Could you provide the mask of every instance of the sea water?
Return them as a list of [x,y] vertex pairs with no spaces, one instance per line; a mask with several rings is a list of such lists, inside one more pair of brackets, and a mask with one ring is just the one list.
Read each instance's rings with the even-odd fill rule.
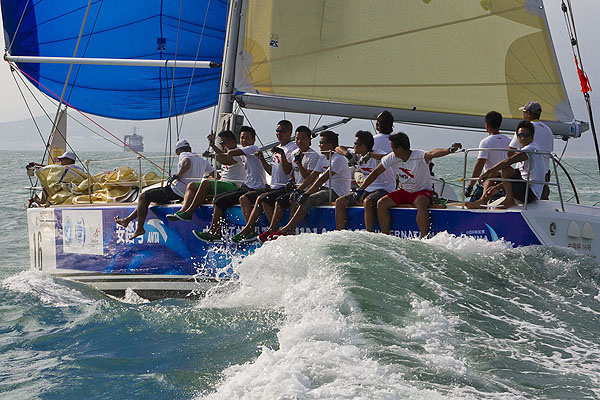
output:
[[[125,299],[111,298],[87,286],[53,278],[29,269],[25,209],[28,182],[23,167],[35,154],[1,152],[0,170],[6,183],[0,195],[2,201],[0,295],[0,398],[13,399],[117,398],[134,399],[468,399],[494,398],[589,399],[600,398],[600,263],[565,249],[536,247],[512,248],[509,244],[441,234],[427,240],[409,240],[363,232],[336,232],[285,237],[265,244],[253,254],[233,263],[239,279],[213,288],[205,299],[148,301],[129,291]],[[592,205],[599,197],[595,160],[568,160],[583,201]],[[436,161],[436,171],[451,184],[462,171],[459,158]],[[98,158],[119,158],[115,155],[94,155]]]

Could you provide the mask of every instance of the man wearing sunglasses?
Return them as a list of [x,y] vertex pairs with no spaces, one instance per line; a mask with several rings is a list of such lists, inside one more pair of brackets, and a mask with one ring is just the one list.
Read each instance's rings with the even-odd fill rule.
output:
[[[386,169],[369,187],[367,192],[358,190],[337,199],[335,203],[335,211],[336,229],[339,230],[345,229],[347,220],[347,207],[358,204],[363,204],[364,208],[364,218],[366,230],[370,232],[374,231],[376,217],[376,205],[379,199],[396,189],[396,177],[392,169]],[[379,160],[373,156],[374,137],[370,132],[360,130],[355,134],[354,147],[354,154],[359,157],[356,167],[358,171],[355,175],[358,184],[362,183],[366,178],[379,164]],[[349,149],[340,146],[335,150],[339,153],[344,155],[350,153]],[[389,139],[386,138],[389,147]]]
[[[554,151],[554,145],[553,141],[554,137],[551,129],[545,124],[539,120],[541,116],[542,110],[540,103],[534,101],[530,101],[522,107],[518,108],[523,112],[523,120],[530,121],[534,125],[535,131],[535,136],[534,143],[537,144],[541,151],[550,153]],[[542,156],[545,167],[545,182],[549,182],[551,176],[549,167],[550,163],[549,155],[544,155]],[[516,134],[515,134],[512,139],[509,146],[510,149],[521,149],[519,141]],[[540,199],[547,200],[549,195],[549,187],[545,185]],[[510,156],[511,152],[509,151],[508,155]]]
[[346,157],[334,152],[339,143],[337,133],[330,131],[325,131],[320,134],[319,146],[321,154],[312,172],[297,189],[295,189],[291,196],[291,200],[297,202],[299,206],[286,226],[272,234],[269,238],[274,239],[282,235],[287,235],[294,234],[297,226],[304,218],[312,208],[345,195],[350,192],[350,186],[351,174]]
[[270,185],[266,189],[251,191],[244,194],[240,199],[240,203],[243,213],[246,218],[246,224],[240,232],[231,238],[232,242],[239,243],[257,239],[258,234],[255,230],[255,225],[263,212],[263,204],[267,202],[268,206],[264,209],[270,221],[272,217],[273,207],[277,198],[282,195],[288,192],[287,184],[291,177],[293,166],[293,153],[298,147],[291,139],[293,127],[291,122],[287,120],[282,120],[278,122],[275,133],[280,145],[271,148],[272,155],[270,163],[265,160],[259,152],[259,158],[264,169],[271,177]]
[[[546,172],[543,155],[529,152],[514,152],[511,156],[495,165],[482,174],[478,180],[482,182],[492,177],[500,171],[501,177],[519,181],[504,181],[496,185],[489,188],[478,202],[467,203],[467,207],[472,208],[478,208],[496,193],[500,188],[504,188],[506,196],[504,201],[499,205],[503,208],[509,208],[515,205],[515,199],[524,202],[533,202],[541,198],[544,184],[543,184]],[[523,120],[518,125],[516,131],[516,136],[522,151],[540,151],[540,146],[534,142],[535,126],[529,121]],[[512,169],[511,165],[519,162],[518,170]],[[526,180],[530,181],[528,189]]]

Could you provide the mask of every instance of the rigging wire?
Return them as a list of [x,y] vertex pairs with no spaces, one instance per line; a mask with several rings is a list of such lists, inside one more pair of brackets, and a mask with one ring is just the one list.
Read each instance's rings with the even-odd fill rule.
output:
[[23,92],[15,76],[13,67],[12,69],[11,67],[12,76],[19,91],[22,97],[26,107],[29,113],[41,139],[45,146],[46,147],[48,145],[34,116]]
[[[203,38],[205,28],[210,8],[211,0],[208,0],[206,10],[204,18],[197,48],[195,56],[193,61],[197,61]],[[182,129],[186,110],[189,97],[192,85],[195,72],[195,67],[192,70],[184,104],[181,119],[180,129]],[[178,138],[180,133],[178,132]]]
[[568,146],[569,142],[567,139],[565,142],[565,145],[559,158],[559,161],[561,161],[565,153]]
[[[56,114],[53,125],[53,128],[50,134],[50,142],[54,136],[54,132],[58,130],[58,123],[60,118],[61,108],[68,85],[74,64],[70,64],[68,72],[65,81],[58,105]],[[88,0],[88,2],[82,23],[77,40],[73,54],[73,57],[76,57],[85,26],[87,19],[92,0]],[[65,136],[61,133],[62,138],[64,139],[66,145],[66,140]],[[49,160],[53,156],[48,152]],[[88,172],[87,168],[83,168]]]
[[29,4],[29,0],[27,0],[27,2],[24,7],[20,18],[14,33],[13,38],[12,38],[8,47],[5,51],[6,53],[10,53],[12,48],[13,43],[16,38],[23,19],[27,11],[27,8]]
[[[170,89],[168,101],[168,113],[166,143],[165,142],[164,154],[165,158],[168,154],[171,154],[172,148],[172,116],[172,109],[174,104],[175,78],[175,67],[170,68],[171,78]],[[177,60],[178,52],[179,36],[181,28],[181,21],[183,4],[183,0],[180,0],[180,6],[178,20],[177,33],[175,43],[175,49],[174,56],[175,66]],[[176,135],[178,141],[179,139],[179,135],[177,111],[175,111],[175,115]],[[168,68],[165,67],[165,78],[168,83],[169,81],[169,73]],[[168,161],[168,166],[169,174],[172,170],[172,162],[170,158]],[[163,174],[161,184],[164,179],[164,172]],[[177,110],[176,103],[175,105],[175,110]],[[164,163],[162,167],[166,167]],[[166,163],[166,157],[164,162]]]
[[[248,125],[254,129],[254,127],[251,122],[248,116],[242,107],[238,106],[240,105],[236,103],[239,112],[240,110],[248,122]],[[258,134],[256,134],[256,138],[257,138],[262,148],[264,145]]]
[[[76,108],[72,105],[66,102],[63,103],[74,110],[95,125],[115,139],[136,154],[147,161],[152,164],[160,170],[165,171],[162,169],[150,159],[137,151],[114,134],[102,126],[83,112]],[[11,66],[15,68],[24,75],[28,77],[30,81],[34,82],[41,87],[45,89],[49,93],[58,98],[58,96],[51,90],[35,79],[24,71],[20,69],[17,65],[9,61],[7,61]]]
[[593,176],[580,169],[569,163],[567,161],[561,160],[562,163],[566,164],[570,168],[575,170],[580,173],[580,174],[593,180],[597,182],[600,182],[600,178]]
[[[121,144],[116,142],[96,131],[95,131],[76,118],[69,114],[69,118],[102,139],[120,148],[122,147]],[[28,85],[24,78],[20,74],[15,74],[20,78],[21,82],[27,89],[29,93],[36,102],[47,118],[52,125],[52,119],[44,107],[39,101]],[[47,150],[48,143],[41,132],[41,130],[31,111],[30,112],[33,121],[37,128],[43,143]],[[54,103],[51,97],[44,97],[51,103],[53,107],[56,107],[56,103]],[[24,101],[27,108],[30,109],[29,104],[24,96],[23,97]],[[17,84],[17,88],[21,91],[19,84],[13,76]],[[67,143],[72,151],[74,151],[72,147]],[[81,159],[77,161],[81,163]],[[10,68],[14,71],[12,67]]]
[[[82,57],[85,57],[88,48],[96,25],[98,21],[104,0],[100,0],[100,4],[93,24],[91,30],[88,35],[88,39],[82,54]],[[67,97],[67,101],[69,101],[75,87],[75,83],[77,80],[80,71],[83,65],[79,64],[75,76],[72,82],[69,94]]]
[[314,125],[311,129],[312,130],[314,130],[319,124],[323,116],[322,114],[321,114],[318,119]]
[[599,172],[600,174],[600,148],[598,141],[593,117],[593,113],[591,105],[591,99],[589,93],[592,90],[587,75],[584,70],[582,57],[577,36],[573,11],[571,1],[567,0],[567,5],[564,0],[561,3],[561,10],[562,10],[569,34],[572,47],[572,50],[581,86],[581,91],[583,94],[586,104],[589,118],[590,128],[594,141]]
[[[29,93],[36,102],[40,108],[44,113],[52,126],[54,122],[52,118],[38,100],[28,85],[24,78],[20,75],[16,74],[27,89]],[[45,157],[49,150],[50,142],[48,137],[48,142],[42,137],[42,141],[44,144],[44,151],[41,162],[43,165]],[[56,129],[56,131],[62,137],[69,149],[75,153],[75,150],[70,145],[67,141],[64,135],[60,130],[61,129]],[[12,71],[19,68],[14,66],[9,62]],[[78,159],[79,163],[84,167],[85,167],[79,158]],[[34,123],[37,125],[34,118]],[[27,105],[26,99],[25,101],[26,105]],[[55,104],[52,105],[56,106]]]

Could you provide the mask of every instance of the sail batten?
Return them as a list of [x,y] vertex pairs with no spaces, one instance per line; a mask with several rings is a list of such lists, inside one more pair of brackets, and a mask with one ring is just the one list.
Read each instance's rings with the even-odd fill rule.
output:
[[238,90],[268,96],[316,100],[383,108],[425,110],[443,115],[456,114],[484,116],[490,110],[500,111],[507,118],[517,119],[522,117],[519,107],[532,100],[542,103],[544,119],[570,124],[574,118],[551,42],[543,6],[540,0],[517,1],[511,0],[449,2],[445,1],[410,1],[380,0],[375,8],[372,3],[358,0],[247,0],[242,38],[243,50],[238,60],[238,70],[245,73],[236,76]]

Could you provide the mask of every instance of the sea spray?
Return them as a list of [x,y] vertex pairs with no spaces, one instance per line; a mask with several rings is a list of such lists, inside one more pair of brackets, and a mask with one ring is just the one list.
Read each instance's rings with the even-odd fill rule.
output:
[[[598,389],[598,362],[600,354],[597,342],[585,340],[591,325],[582,326],[582,338],[566,329],[570,316],[562,314],[559,303],[553,303],[549,309],[537,301],[562,291],[578,294],[570,288],[573,262],[568,251],[534,247],[514,249],[507,242],[493,242],[442,234],[426,240],[407,240],[362,232],[336,232],[323,235],[310,234],[279,239],[266,245],[238,265],[239,285],[234,291],[208,297],[200,307],[267,307],[280,310],[283,315],[277,335],[278,347],[262,347],[256,360],[228,368],[210,398],[451,398],[553,397],[560,393],[577,393],[593,398]],[[598,267],[595,261],[587,259],[581,267],[590,279],[576,282],[577,287],[596,287],[593,271]],[[572,305],[597,320],[598,304],[591,305],[595,292],[585,298],[588,310]],[[568,286],[555,288],[552,284],[566,280]],[[557,340],[565,351],[551,350]]]
[[333,232],[322,235],[308,234],[277,239],[231,265],[237,279],[217,285],[205,299],[145,302],[131,293],[127,302],[117,301],[85,285],[57,279],[36,271],[2,272],[0,291],[0,363],[8,367],[0,372],[0,397],[17,398],[197,398],[392,398],[596,398],[600,397],[600,341],[596,332],[600,322],[600,264],[568,250],[538,247],[514,248],[504,241],[492,242],[443,234],[424,240],[409,240],[363,232]]

